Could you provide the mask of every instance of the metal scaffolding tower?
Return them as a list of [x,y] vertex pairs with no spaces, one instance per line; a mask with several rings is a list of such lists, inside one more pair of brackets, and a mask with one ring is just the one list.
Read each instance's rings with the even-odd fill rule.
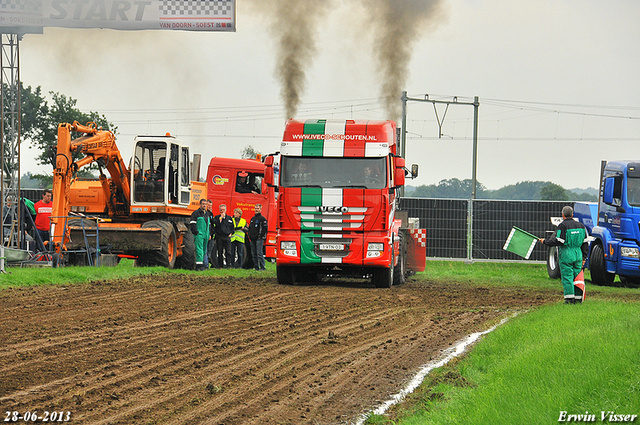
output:
[[0,127],[0,163],[1,167],[0,178],[0,187],[1,199],[0,210],[3,224],[0,228],[0,240],[3,246],[22,248],[24,243],[21,230],[20,186],[20,140],[21,118],[19,61],[19,42],[23,35],[15,33],[2,33],[1,38],[0,78],[2,90],[0,105],[2,118]]

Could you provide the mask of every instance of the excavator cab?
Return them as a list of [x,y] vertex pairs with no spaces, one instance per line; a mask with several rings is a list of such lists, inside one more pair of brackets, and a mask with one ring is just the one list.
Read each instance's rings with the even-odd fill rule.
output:
[[187,147],[179,145],[176,139],[171,136],[154,137],[146,136],[139,136],[134,139],[135,147],[131,170],[132,192],[133,204],[161,204],[188,205],[190,201],[190,194],[189,190],[190,176],[189,152]]

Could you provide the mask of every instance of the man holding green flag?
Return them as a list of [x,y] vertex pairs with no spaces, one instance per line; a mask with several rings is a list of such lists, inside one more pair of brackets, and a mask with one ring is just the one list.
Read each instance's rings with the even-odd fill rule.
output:
[[562,216],[563,220],[558,226],[556,234],[544,239],[540,238],[539,241],[545,245],[558,247],[559,265],[564,292],[565,304],[572,304],[581,303],[582,299],[582,290],[574,287],[574,280],[581,271],[588,255],[587,230],[583,224],[573,219],[573,209],[569,206],[565,206],[562,210]]

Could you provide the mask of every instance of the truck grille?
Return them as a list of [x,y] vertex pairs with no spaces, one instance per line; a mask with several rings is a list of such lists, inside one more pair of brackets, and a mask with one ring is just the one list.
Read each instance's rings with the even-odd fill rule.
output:
[[362,230],[364,227],[365,217],[368,211],[366,207],[349,207],[346,212],[321,212],[315,207],[298,206],[298,210],[300,213],[300,230],[307,230],[339,231],[344,230],[352,231],[353,230]]

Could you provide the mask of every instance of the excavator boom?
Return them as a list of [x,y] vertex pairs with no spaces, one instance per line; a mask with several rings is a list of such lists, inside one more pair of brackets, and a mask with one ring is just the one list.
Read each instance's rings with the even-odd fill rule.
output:
[[[96,162],[101,170],[100,180],[105,197],[109,216],[129,214],[130,196],[130,190],[129,173],[115,142],[115,136],[111,131],[99,129],[94,122],[83,126],[76,121],[72,124],[62,122],[58,127],[58,141],[53,186],[54,199],[51,219],[53,227],[52,231],[55,250],[59,253],[64,243],[63,239],[65,219],[69,214],[71,206],[69,192],[75,173],[82,168]],[[72,156],[77,152],[85,155],[81,159],[74,161]],[[72,132],[82,133],[82,137],[72,140]],[[112,178],[107,178],[102,171],[103,167],[107,169]]]

